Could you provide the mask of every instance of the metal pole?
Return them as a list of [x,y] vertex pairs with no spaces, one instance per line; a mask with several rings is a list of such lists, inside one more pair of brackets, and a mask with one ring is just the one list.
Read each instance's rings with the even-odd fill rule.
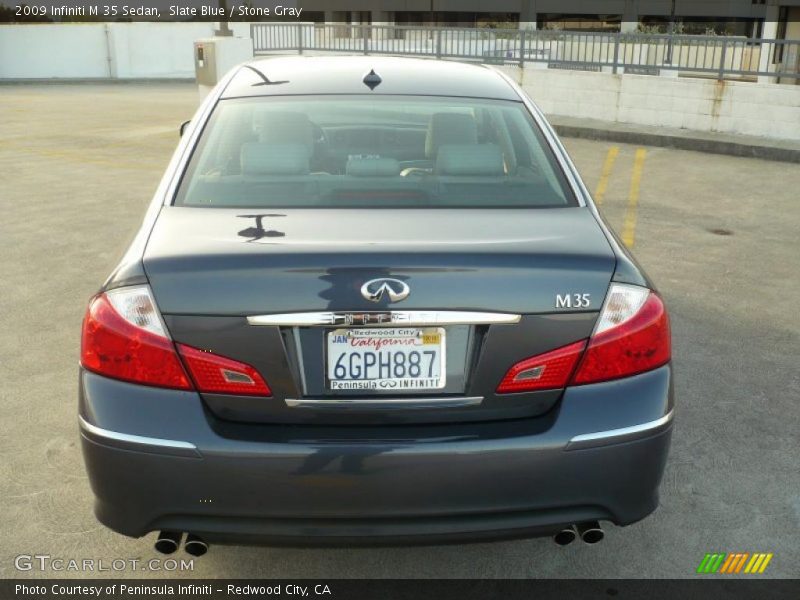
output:
[[524,69],[525,56],[524,58],[525,52],[525,43],[526,31],[523,27],[520,31],[519,57],[519,65],[520,69]]
[[[227,20],[219,21],[219,29],[215,31],[215,36],[222,37],[232,37],[233,33],[229,28]],[[218,4],[223,12],[223,16],[226,20],[228,14],[226,0],[218,0]]]
[[112,55],[113,55],[112,48],[112,44],[110,38],[111,37],[109,23],[106,23],[104,28],[105,34],[107,66],[108,68],[108,78],[110,79],[114,78],[114,71]]
[[618,63],[619,53],[620,39],[621,33],[616,33],[614,40],[613,71],[612,69],[613,74],[617,74],[618,70]]
[[667,52],[665,58],[665,63],[672,65],[673,40],[675,25],[675,0],[671,0],[671,8],[670,19],[668,27],[668,35],[669,33]]
[[297,32],[297,41],[298,53],[302,55],[303,53],[303,27],[299,22],[296,26]]

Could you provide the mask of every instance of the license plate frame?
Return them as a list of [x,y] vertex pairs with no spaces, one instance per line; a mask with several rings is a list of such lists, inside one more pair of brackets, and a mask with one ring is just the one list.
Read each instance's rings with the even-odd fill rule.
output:
[[[326,330],[324,340],[324,361],[325,389],[330,393],[362,392],[401,393],[442,391],[446,386],[447,373],[446,332],[445,327],[380,327],[376,328],[339,328]],[[405,354],[405,362],[412,361],[411,352],[420,353],[420,376],[394,376],[395,353]],[[367,364],[366,353],[390,353],[389,377],[367,377],[381,370],[381,365]],[[361,378],[348,377],[355,365],[365,369]],[[336,377],[336,364],[341,364],[342,356],[348,357],[338,371],[344,370],[344,377]],[[362,350],[354,351],[350,340],[358,340],[364,345]],[[383,360],[383,367],[386,368],[386,354],[373,357],[377,361]],[[433,375],[424,377],[426,368]],[[353,362],[351,355],[359,357]],[[427,352],[435,352],[431,357]]]

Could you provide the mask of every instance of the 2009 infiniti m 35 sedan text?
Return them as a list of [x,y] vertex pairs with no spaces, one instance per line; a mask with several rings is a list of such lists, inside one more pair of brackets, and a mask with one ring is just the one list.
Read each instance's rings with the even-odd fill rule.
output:
[[120,264],[90,303],[82,330],[79,418],[83,449],[101,523],[129,537],[160,530],[159,550],[173,550],[187,532],[187,552],[200,554],[209,542],[291,544],[415,543],[553,534],[559,543],[602,539],[601,520],[627,526],[654,511],[671,435],[673,409],[670,334],[666,308],[651,282],[603,221],[552,128],[516,84],[492,68],[441,61],[364,57],[339,59],[298,57],[255,61],[231,71],[204,102],[186,130],[136,237]]

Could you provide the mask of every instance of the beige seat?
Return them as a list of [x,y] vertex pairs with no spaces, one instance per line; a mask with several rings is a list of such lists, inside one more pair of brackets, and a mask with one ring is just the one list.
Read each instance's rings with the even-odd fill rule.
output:
[[242,175],[246,177],[253,176],[257,177],[272,176],[302,176],[309,174],[309,158],[307,148],[300,143],[276,144],[257,142],[249,142],[242,145],[240,158]]
[[427,158],[435,161],[440,147],[444,145],[462,145],[478,143],[478,130],[476,121],[472,115],[463,113],[436,113],[431,116],[425,142],[425,154]]
[[309,157],[314,154],[314,143],[313,126],[306,114],[298,112],[278,112],[268,111],[262,115],[257,125],[259,142],[276,145],[293,144],[299,144],[307,147]]

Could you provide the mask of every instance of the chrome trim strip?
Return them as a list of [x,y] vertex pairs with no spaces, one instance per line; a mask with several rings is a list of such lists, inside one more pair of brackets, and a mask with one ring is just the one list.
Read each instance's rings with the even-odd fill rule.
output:
[[86,421],[83,417],[79,415],[79,424],[81,428],[85,433],[100,439],[113,441],[122,443],[123,446],[134,447],[139,450],[146,451],[148,446],[153,451],[160,449],[168,450],[175,455],[200,457],[200,455],[195,445],[188,442],[147,437],[117,432],[101,428]]
[[335,312],[307,312],[272,314],[248,316],[247,320],[250,325],[261,326],[291,326],[295,327],[318,326],[395,326],[473,325],[492,324],[512,324],[520,322],[521,316],[517,314],[482,312],[452,311],[385,311],[381,312],[369,311],[339,311]]
[[295,408],[333,408],[352,407],[362,409],[385,409],[394,408],[415,409],[438,408],[449,408],[479,405],[483,400],[482,396],[467,397],[417,398],[412,397],[400,398],[353,398],[343,399],[339,398],[317,399],[285,399],[287,406]]
[[674,416],[674,410],[670,410],[670,412],[656,420],[628,427],[585,434],[578,435],[571,438],[566,446],[566,450],[571,450],[615,443],[619,443],[624,441],[638,438],[650,433],[654,430],[664,427],[672,421]]

